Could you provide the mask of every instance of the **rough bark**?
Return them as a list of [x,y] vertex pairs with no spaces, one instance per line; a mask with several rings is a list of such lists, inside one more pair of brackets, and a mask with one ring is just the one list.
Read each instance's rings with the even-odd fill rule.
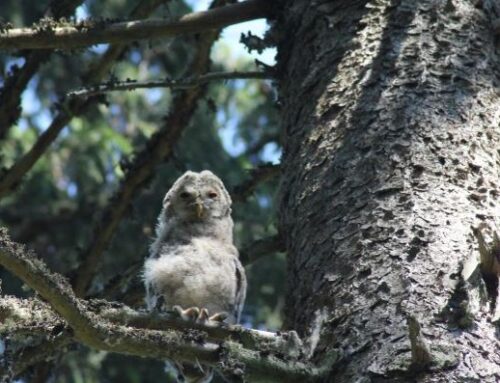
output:
[[[289,258],[287,325],[310,337],[317,359],[334,347],[343,354],[344,362],[331,371],[325,382],[386,382],[409,381],[431,382],[498,381],[500,377],[499,339],[491,320],[496,292],[477,270],[478,243],[472,228],[482,233],[488,243],[499,226],[499,110],[498,85],[500,65],[492,22],[498,17],[498,2],[457,0],[441,1],[294,1],[287,2],[277,28],[284,36],[279,47],[279,68],[284,131],[283,180],[281,187],[280,230],[285,236]],[[484,294],[485,284],[491,295]]]

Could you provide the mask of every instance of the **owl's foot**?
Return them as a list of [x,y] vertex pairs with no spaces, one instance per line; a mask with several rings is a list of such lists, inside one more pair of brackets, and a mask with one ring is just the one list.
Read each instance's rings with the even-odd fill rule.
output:
[[188,321],[195,321],[199,323],[205,324],[211,322],[215,322],[222,323],[228,316],[227,312],[222,312],[216,313],[210,316],[209,311],[205,308],[191,307],[187,309],[183,309],[181,306],[175,305],[172,309],[177,316],[182,319]]
[[223,322],[228,316],[228,314],[224,312],[217,313],[213,315],[210,316],[208,311],[206,308],[202,308],[197,319],[197,322],[205,324],[211,322]]
[[209,319],[209,314],[207,309],[206,308],[202,308],[200,311],[199,316],[198,314],[197,322],[202,323],[206,323]]
[[220,313],[216,313],[211,316],[210,316],[209,320],[211,321],[218,322],[225,322],[223,321],[229,317],[227,316],[229,316],[227,312],[218,312]]
[[199,308],[195,307],[191,307],[187,309],[183,310],[181,306],[176,305],[174,306],[173,307],[173,311],[182,319],[188,321],[194,321],[199,317],[200,313],[200,312]]

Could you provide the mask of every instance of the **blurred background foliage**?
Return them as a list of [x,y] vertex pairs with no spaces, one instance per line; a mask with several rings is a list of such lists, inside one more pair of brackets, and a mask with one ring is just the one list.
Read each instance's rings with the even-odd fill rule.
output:
[[[55,142],[36,164],[13,193],[0,202],[0,225],[8,227],[13,239],[28,244],[46,261],[52,270],[71,276],[80,261],[81,252],[89,243],[98,214],[106,205],[123,176],[122,167],[133,158],[135,152],[141,150],[169,111],[173,93],[164,89],[109,93],[105,102],[98,104],[66,126]],[[207,95],[199,104],[196,112],[175,149],[173,158],[157,168],[155,177],[135,198],[129,214],[122,222],[112,244],[105,253],[90,291],[97,297],[109,282],[132,271],[128,286],[136,290],[118,298],[127,301],[127,295],[143,296],[140,277],[132,266],[142,263],[154,233],[154,228],[164,194],[176,178],[186,170],[210,169],[220,176],[231,189],[249,177],[248,170],[268,162],[278,163],[280,155],[278,115],[275,92],[270,82],[258,79],[210,83]],[[7,168],[29,150],[54,117],[53,105],[67,92],[85,85],[81,77],[91,62],[104,53],[106,46],[98,46],[68,53],[55,53],[32,80],[23,95],[23,114],[0,144],[0,167]],[[168,381],[161,361],[150,361],[93,351],[80,346],[60,355],[55,363],[47,364],[45,377],[54,382],[147,382]],[[181,76],[193,54],[192,47],[196,35],[167,40],[135,44],[114,66],[107,78],[147,80]],[[248,266],[249,287],[243,325],[274,330],[280,328],[284,285],[284,254],[271,254]],[[236,241],[239,249],[257,239],[276,234],[275,195],[279,179],[273,179],[260,185],[249,199],[233,205]],[[234,39],[221,39],[212,50],[212,70],[256,70],[255,62]],[[41,19],[49,1],[1,0],[0,18],[17,26],[27,26]],[[140,0],[87,0],[77,10],[77,17],[124,18]],[[168,0],[156,10],[154,16],[167,18],[205,7],[207,2]],[[15,278],[0,269],[3,293],[26,297],[32,293]],[[11,52],[0,56],[0,85],[16,66],[23,67],[23,57]],[[20,381],[35,381],[29,370]],[[141,307],[142,301],[129,300]],[[4,339],[7,345],[15,340]]]

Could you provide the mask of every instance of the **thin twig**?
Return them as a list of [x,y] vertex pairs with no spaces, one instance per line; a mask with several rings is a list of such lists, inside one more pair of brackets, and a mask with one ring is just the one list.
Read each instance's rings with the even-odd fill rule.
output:
[[219,29],[231,25],[268,16],[272,7],[272,3],[265,0],[248,0],[243,2],[229,5],[216,9],[200,12],[194,12],[183,16],[177,21],[167,21],[163,19],[131,21],[106,24],[105,22],[95,22],[89,21],[74,25],[67,25],[42,28],[22,28],[8,29],[0,33],[0,49],[70,49],[104,43],[122,44],[144,39],[172,37],[176,35],[198,33],[213,29]]
[[220,80],[251,79],[271,79],[272,76],[262,71],[242,72],[234,71],[236,72],[215,72],[189,78],[177,80],[161,80],[141,82],[132,80],[121,82],[112,82],[100,84],[95,86],[74,91],[68,93],[68,97],[87,97],[113,91],[118,91],[155,88],[169,88],[173,90],[184,90],[203,85],[209,81]]

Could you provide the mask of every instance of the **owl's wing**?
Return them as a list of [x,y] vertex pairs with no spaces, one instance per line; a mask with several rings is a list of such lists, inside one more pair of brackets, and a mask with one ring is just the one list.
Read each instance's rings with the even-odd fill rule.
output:
[[235,259],[234,263],[235,265],[235,275],[236,289],[234,305],[234,312],[233,314],[235,319],[235,323],[239,323],[241,314],[243,307],[246,295],[247,283],[245,272],[243,267],[239,259]]

